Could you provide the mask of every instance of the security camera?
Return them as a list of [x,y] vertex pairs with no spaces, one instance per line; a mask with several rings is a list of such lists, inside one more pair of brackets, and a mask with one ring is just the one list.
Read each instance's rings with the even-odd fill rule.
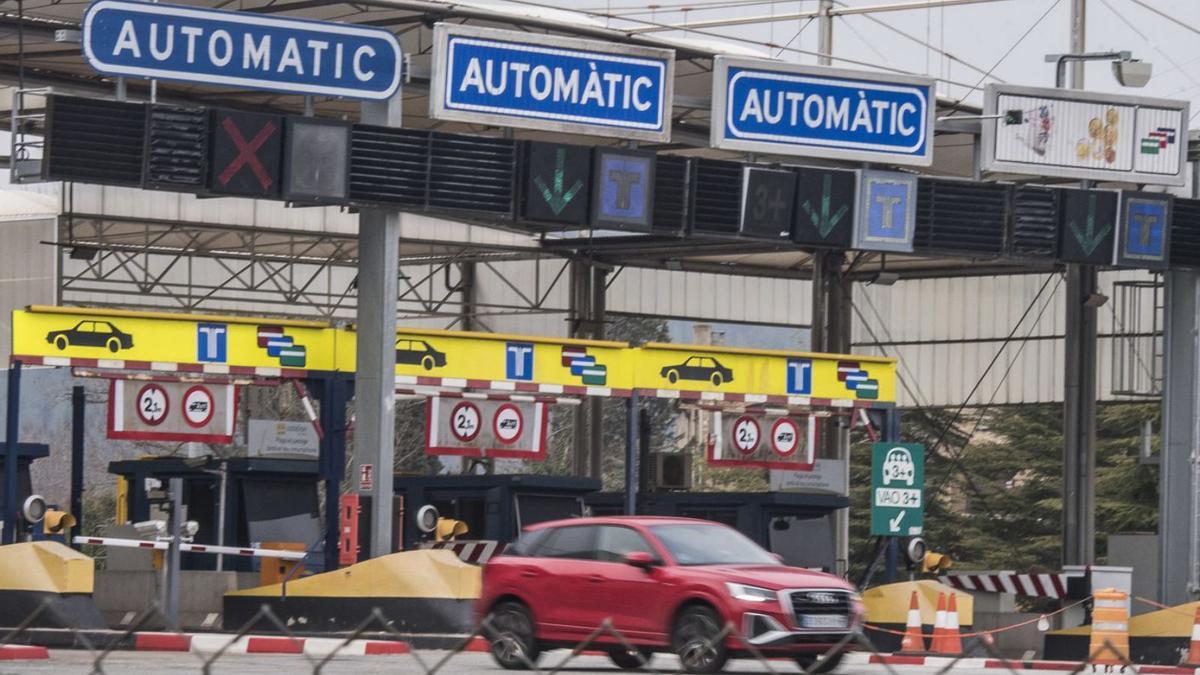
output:
[[1140,88],[1145,86],[1151,78],[1153,68],[1151,63],[1133,59],[1112,61],[1112,68],[1115,79],[1123,86]]
[[135,523],[133,526],[138,535],[145,538],[152,537],[156,537],[164,535],[166,531],[166,525],[165,521],[159,520],[148,520]]
[[187,520],[182,525],[181,535],[186,538],[193,538],[198,533],[199,527],[199,523],[194,520]]
[[29,523],[35,523],[39,522],[44,518],[47,508],[45,499],[39,495],[31,495],[23,503],[21,514],[25,521]]
[[418,529],[422,532],[428,534],[436,530],[440,515],[436,507],[432,505],[425,505],[418,510],[416,516],[416,524]]

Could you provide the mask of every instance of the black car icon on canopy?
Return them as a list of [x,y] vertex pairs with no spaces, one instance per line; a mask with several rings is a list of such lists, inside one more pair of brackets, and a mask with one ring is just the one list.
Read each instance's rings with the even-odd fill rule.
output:
[[708,381],[717,386],[733,380],[733,374],[732,370],[724,366],[713,357],[699,356],[691,356],[683,362],[677,365],[663,367],[660,372],[660,376],[665,377],[672,385],[681,380]]
[[397,365],[420,365],[426,370],[431,370],[436,367],[444,367],[447,362],[445,353],[439,351],[423,340],[407,339],[397,339],[395,346]]
[[111,323],[106,321],[82,320],[74,327],[70,329],[49,332],[46,337],[47,342],[53,344],[60,350],[64,350],[71,346],[101,347],[115,353],[122,349],[129,349],[133,347],[133,339],[131,335],[120,330]]

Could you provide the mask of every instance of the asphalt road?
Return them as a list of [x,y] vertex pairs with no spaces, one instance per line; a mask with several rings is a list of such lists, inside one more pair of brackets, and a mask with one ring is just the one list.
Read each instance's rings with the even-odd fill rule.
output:
[[[202,672],[202,663],[198,653],[114,652],[103,661],[103,672],[112,674],[161,675],[183,675]],[[295,675],[312,672],[312,663],[300,656],[260,655],[225,655],[213,666],[212,673]],[[398,656],[342,657],[333,660],[320,672],[334,674],[422,675],[426,672],[411,655]],[[30,673],[66,673],[83,675],[91,672],[93,657],[85,651],[52,651],[49,661],[0,661],[0,675],[12,675]],[[463,653],[453,657],[438,673],[446,675],[473,675],[479,673],[505,673],[486,654]],[[581,656],[573,660],[558,672],[576,674],[628,672],[614,667],[606,658]],[[769,673],[762,664],[748,660],[731,661],[725,673]],[[839,675],[891,675],[883,666],[847,666],[837,670]],[[676,672],[678,661],[671,657],[658,654],[650,664],[655,670],[666,673]],[[897,675],[936,675],[940,669],[929,667],[894,666]],[[558,665],[570,652],[560,651],[544,655],[538,666],[548,671]],[[772,661],[771,666],[776,673],[800,673],[798,667],[786,661]],[[952,670],[953,675],[996,675],[999,671],[986,671],[963,668]],[[446,652],[421,652],[421,656],[431,668]]]

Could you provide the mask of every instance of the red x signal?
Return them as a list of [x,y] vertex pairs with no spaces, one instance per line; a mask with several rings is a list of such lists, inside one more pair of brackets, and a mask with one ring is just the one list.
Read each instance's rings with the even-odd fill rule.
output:
[[226,186],[244,166],[248,167],[253,173],[264,191],[272,185],[273,180],[259,159],[257,152],[276,130],[276,126],[269,120],[248,143],[231,117],[226,117],[223,121],[222,126],[229,135],[238,152],[236,156],[224,170],[218,175],[218,179],[222,186]]

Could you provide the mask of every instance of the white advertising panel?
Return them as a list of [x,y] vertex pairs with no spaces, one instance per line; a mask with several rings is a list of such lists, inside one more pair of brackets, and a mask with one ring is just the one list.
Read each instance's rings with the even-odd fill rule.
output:
[[248,455],[254,457],[288,459],[317,459],[319,455],[319,438],[311,422],[251,419],[248,425],[247,437]]
[[1069,90],[989,85],[985,99],[985,118],[983,126],[983,170],[988,171],[1098,180],[1177,185],[1185,184],[1188,102],[1083,92]]

